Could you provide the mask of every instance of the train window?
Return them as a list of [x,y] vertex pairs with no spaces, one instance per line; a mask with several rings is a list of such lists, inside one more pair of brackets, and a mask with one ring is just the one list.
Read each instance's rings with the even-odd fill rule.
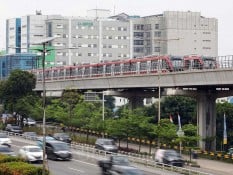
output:
[[216,66],[216,60],[214,58],[210,57],[203,57],[202,59],[204,63],[204,68],[208,68],[206,69],[211,68],[215,68]]
[[83,68],[79,67],[77,73],[78,71],[78,76],[82,76],[82,69]]
[[130,71],[130,63],[124,63],[123,66],[123,70],[121,71],[126,72]]
[[60,69],[59,74],[60,79],[62,77],[64,77],[64,69]]
[[75,68],[71,68],[71,76],[75,76],[76,74],[76,69]]
[[66,76],[71,76],[71,68],[66,68]]
[[97,67],[97,70],[98,74],[103,74],[103,65],[101,65]]
[[111,65],[106,65],[105,72],[107,73],[111,73]]
[[58,76],[58,72],[59,71],[55,70],[53,72],[53,78],[59,77]]
[[[92,72],[93,76],[94,74],[98,74],[98,67],[97,66],[93,66],[92,68]],[[85,68],[85,70],[86,70],[86,69]]]
[[147,62],[140,62],[140,70],[147,70]]
[[155,70],[158,69],[158,60],[155,60],[151,61],[151,70]]
[[193,67],[196,68],[201,68],[201,65],[200,60],[196,59],[193,61],[194,63]]
[[169,66],[166,60],[162,60],[162,65],[160,67],[163,69],[169,69]]
[[136,71],[137,69],[137,63],[135,62],[136,63],[131,63],[131,67],[130,70],[132,71]]
[[51,78],[51,70],[47,70],[46,72],[45,70],[45,77],[46,79]]
[[120,62],[119,64],[115,64],[114,67],[114,73],[120,73],[121,71],[121,67]]
[[84,76],[89,76],[90,74],[90,67],[85,67],[84,72]]

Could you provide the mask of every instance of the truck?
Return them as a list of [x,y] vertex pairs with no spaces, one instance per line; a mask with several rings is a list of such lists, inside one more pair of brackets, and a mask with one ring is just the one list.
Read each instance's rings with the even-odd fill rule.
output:
[[131,166],[127,157],[122,155],[112,155],[106,160],[100,160],[99,159],[98,164],[101,169],[102,173],[102,175],[125,175],[130,174],[139,175],[143,175],[143,174],[140,170],[135,167]]

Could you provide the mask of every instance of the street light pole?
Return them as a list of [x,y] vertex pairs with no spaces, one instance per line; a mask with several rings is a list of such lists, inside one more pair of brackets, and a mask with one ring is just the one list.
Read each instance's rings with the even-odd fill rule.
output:
[[42,49],[34,49],[37,50],[40,52],[42,52],[42,78],[43,94],[42,99],[43,97],[43,105],[42,103],[43,113],[43,143],[42,147],[43,151],[43,166],[42,175],[46,175],[46,144],[45,146],[46,140],[46,115],[45,111],[46,105],[46,95],[45,78],[45,59],[46,53],[48,50],[46,48],[46,44],[51,41],[57,38],[58,37],[49,37],[39,41],[32,44],[35,45],[42,45]]
[[105,132],[105,122],[104,124],[105,118],[105,113],[104,115],[105,111],[105,95],[103,90],[102,95],[102,113],[103,127],[103,133],[102,137],[104,138]]
[[45,151],[46,133],[45,124],[46,126],[46,117],[45,113],[46,97],[45,82],[45,62],[46,46],[45,48],[46,43],[45,42],[41,44],[43,44],[43,49],[42,64],[42,70],[43,74],[42,78],[43,90],[43,106],[42,104],[43,108],[43,170],[42,175],[45,175],[46,164],[46,160],[44,159],[46,159],[45,154],[46,151]]

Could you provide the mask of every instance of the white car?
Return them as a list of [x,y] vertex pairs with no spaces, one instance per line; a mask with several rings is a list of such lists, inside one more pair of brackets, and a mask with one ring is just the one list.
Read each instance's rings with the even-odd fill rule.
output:
[[0,133],[0,145],[5,145],[10,146],[12,142],[10,138],[8,137],[6,133]]
[[36,125],[36,121],[34,119],[30,118],[24,118],[23,123],[25,126],[35,126]]
[[21,149],[20,148],[18,153],[19,157],[20,157],[24,159],[29,162],[43,162],[43,151],[39,146],[29,145],[27,146],[23,146]]

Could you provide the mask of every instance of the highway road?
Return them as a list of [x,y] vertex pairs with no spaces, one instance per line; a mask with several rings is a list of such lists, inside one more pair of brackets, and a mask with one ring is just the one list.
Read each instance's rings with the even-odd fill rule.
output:
[[[103,159],[103,157],[89,153],[80,152],[76,150],[71,150],[73,154],[73,159],[70,161],[58,161],[48,160],[48,166],[50,171],[52,175],[68,175],[66,174],[73,175],[101,175],[101,173],[100,169],[97,164],[97,160]],[[35,141],[27,140],[24,139],[19,137],[11,136],[12,142],[12,149],[15,151],[16,155],[19,149],[19,148],[25,145],[35,145],[36,143]],[[140,168],[144,173],[146,175],[172,174],[174,173],[168,172],[161,172],[161,170],[154,170],[153,168],[149,168],[142,166],[140,166]],[[43,166],[40,164],[34,164],[37,166]]]
[[[48,166],[50,171],[52,175],[64,175],[68,174],[70,175],[74,174],[81,175],[100,175],[101,173],[100,169],[97,165],[97,161],[105,158],[107,158],[102,155],[99,155],[94,152],[93,153],[84,151],[79,149],[72,149],[73,157],[74,158],[70,161],[54,161],[48,160]],[[204,159],[196,159],[196,160],[201,167],[202,168],[197,168],[186,166],[185,169],[195,169],[195,171],[204,172],[209,175],[233,175],[233,169],[232,164],[229,164],[217,161],[210,160]],[[170,171],[162,170],[161,168],[149,167],[139,164],[132,164],[137,167],[143,171],[145,175],[175,175],[178,174]],[[25,145],[35,145],[36,143],[35,141],[27,140],[19,136],[10,136],[13,142],[12,145],[13,150],[17,153],[20,147],[24,146]],[[131,157],[133,161],[138,158],[132,157]],[[43,166],[40,164],[36,164],[36,166]],[[81,147],[84,148],[88,148],[86,147]],[[203,174],[205,173],[200,173]]]
[[[76,175],[101,175],[101,173],[100,169],[97,164],[97,161],[106,158],[104,155],[100,155],[95,152],[88,152],[78,149],[71,149],[71,150],[73,154],[73,159],[70,161],[56,161],[48,160],[48,166],[50,171],[52,175],[67,175],[67,174],[71,175],[75,174]],[[210,175],[233,175],[233,169],[231,164],[227,164],[222,162],[208,160],[202,159],[197,159],[202,168],[184,167],[187,169],[196,169],[196,171],[205,172]],[[175,173],[170,171],[162,170],[161,168],[149,167],[139,164],[132,164],[137,167],[143,171],[145,175],[176,175],[179,173]],[[35,145],[36,143],[35,141],[27,140],[19,136],[9,136],[12,140],[12,147],[16,154],[17,153],[19,148],[25,145]],[[40,164],[36,164],[36,166],[43,166]],[[132,158],[135,159],[137,158]]]

